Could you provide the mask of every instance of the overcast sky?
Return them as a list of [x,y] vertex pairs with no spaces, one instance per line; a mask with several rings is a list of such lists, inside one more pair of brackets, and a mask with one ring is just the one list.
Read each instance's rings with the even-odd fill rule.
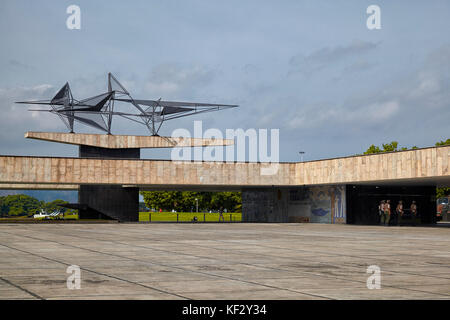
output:
[[[54,115],[24,111],[28,107],[12,103],[19,100],[50,99],[68,80],[75,98],[81,99],[106,91],[107,73],[112,72],[136,98],[240,104],[239,109],[227,110],[169,122],[163,128],[160,134],[169,135],[176,128],[193,129],[193,120],[204,120],[203,128],[255,128],[280,129],[280,161],[299,161],[299,150],[305,151],[305,160],[351,155],[365,151],[369,145],[397,140],[401,146],[431,146],[437,141],[450,138],[450,4],[449,0],[415,1],[335,1],[274,1],[163,0],[159,1],[36,1],[1,0],[0,5],[1,48],[0,53],[0,154],[75,156],[77,151],[75,147],[23,139],[25,131],[66,131],[64,125]],[[381,7],[381,30],[369,30],[366,26],[366,7],[375,3]],[[81,30],[69,30],[66,26],[66,7],[76,3],[81,9]],[[144,128],[122,121],[114,123],[113,134],[148,134]],[[167,157],[170,153],[145,151],[145,157]],[[77,126],[78,132],[91,131],[82,126]]]

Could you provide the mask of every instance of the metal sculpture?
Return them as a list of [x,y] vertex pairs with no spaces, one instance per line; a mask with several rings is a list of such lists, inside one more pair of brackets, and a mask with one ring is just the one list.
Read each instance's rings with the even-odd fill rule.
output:
[[[76,121],[111,134],[112,122],[114,116],[119,116],[144,125],[148,128],[152,135],[157,135],[164,121],[201,113],[216,111],[227,108],[237,107],[237,105],[216,104],[189,102],[183,102],[156,100],[147,100],[133,99],[130,94],[111,73],[108,73],[108,91],[99,95],[82,100],[76,100],[73,96],[68,82],[66,83],[51,100],[29,101],[21,101],[15,103],[27,104],[50,105],[51,109],[32,109],[29,111],[43,111],[52,113],[58,115],[72,134],[74,131],[74,122]],[[115,111],[115,102],[122,102],[130,104],[138,110],[138,113],[134,113]]]

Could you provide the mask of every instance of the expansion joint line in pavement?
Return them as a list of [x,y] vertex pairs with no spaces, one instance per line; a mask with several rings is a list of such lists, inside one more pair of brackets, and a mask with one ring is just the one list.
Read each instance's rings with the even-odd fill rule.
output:
[[45,300],[44,298],[36,294],[31,291],[24,288],[12,282],[11,281],[0,276],[0,280],[1,280],[10,285],[32,296],[36,298],[41,300]]
[[[183,268],[178,266],[174,266],[158,263],[150,262],[129,257],[110,253],[107,253],[91,249],[68,244],[63,243],[53,240],[50,241],[56,243],[63,246],[67,246],[92,252],[96,253],[130,260],[135,261],[146,264],[151,264],[168,268],[178,269],[187,272],[211,276],[234,281],[265,287],[267,288],[281,290],[310,296],[316,298],[320,298],[325,299],[334,300],[336,299],[330,297],[303,292],[301,291],[284,288],[279,287],[241,279],[200,271],[196,271]],[[33,253],[18,249],[14,248],[14,249],[38,256],[42,258],[61,263],[68,265],[68,264],[49,258],[38,255]],[[44,239],[28,236],[13,234],[12,235],[33,239],[33,240],[48,241]],[[81,269],[114,278],[117,277],[105,274],[104,274],[84,268]],[[118,278],[117,279],[146,287],[147,286],[137,283],[129,281],[125,279]],[[173,293],[168,294],[176,295],[185,299],[190,299]],[[162,292],[169,293],[164,291],[151,287],[148,287]],[[87,237],[84,238],[94,240],[98,240]],[[105,240],[104,241],[115,243],[113,241]],[[146,249],[152,249],[151,247]],[[4,232],[10,234],[12,233]]]
[[[118,277],[82,267],[79,269],[99,275],[111,278],[131,284],[139,286],[156,291],[162,293],[167,294],[178,297],[184,299],[191,300],[184,296],[174,293],[160,289],[149,286],[139,283]],[[68,266],[70,266],[70,264],[51,258],[50,258],[37,254],[24,250],[12,247],[4,244],[0,244],[0,245],[10,249],[25,253],[47,260]],[[35,295],[25,289],[21,289],[33,295]],[[5,279],[3,279],[6,283]],[[15,284],[10,283],[13,285]],[[19,288],[21,287],[16,286]],[[39,297],[42,299],[44,298]],[[21,236],[24,237],[26,236]],[[82,249],[84,248],[79,248]]]
[[[350,282],[366,284],[365,281],[343,278],[342,277],[320,274],[312,272],[302,271],[303,274],[315,276],[320,278],[341,280]],[[215,274],[189,270],[178,267],[163,265],[162,266],[175,268],[179,268],[183,270],[202,274],[206,274],[247,283],[256,284],[264,286],[269,286],[267,285],[258,283]],[[386,287],[397,289],[406,290],[434,295],[440,295],[450,296],[449,294],[437,293],[415,289],[389,285],[383,285]],[[129,244],[114,240],[107,240],[84,236],[76,236],[78,237],[91,240],[113,243],[129,246]],[[258,264],[242,263],[244,265],[263,268],[271,270],[293,272],[290,270],[279,268],[270,267]],[[296,290],[275,287],[275,288],[303,294],[328,299],[333,299],[331,297],[315,295]],[[140,247],[151,250],[173,253],[172,251],[146,247],[147,246],[133,245],[136,247]],[[330,253],[333,256],[353,257],[358,258],[360,257],[358,256],[334,253]],[[314,253],[312,251],[301,249],[285,249],[296,252]],[[185,255],[202,258],[210,258],[208,257],[200,256],[184,253],[175,252],[176,254]],[[143,240],[161,241],[157,239],[144,239],[136,237],[132,237],[128,236],[128,238]],[[408,272],[403,272],[400,274],[405,274],[419,276],[424,276],[420,274]],[[426,277],[442,279],[448,279],[448,278],[430,275]],[[258,246],[276,249],[280,249],[276,247],[258,244]],[[388,270],[387,271],[395,274],[401,272],[397,272]],[[217,242],[221,243],[224,241],[218,240],[211,240]],[[93,251],[98,253],[107,254],[103,252]],[[86,250],[92,250],[88,249],[74,246]],[[218,250],[226,250],[219,248],[214,248]],[[257,254],[266,257],[268,255]],[[43,240],[38,238],[37,238],[32,238],[38,240]],[[200,247],[206,247],[199,245],[194,245]],[[178,243],[175,241],[170,241],[173,243]],[[62,242],[58,244],[65,245]],[[56,235],[61,235],[59,234],[52,233]],[[22,236],[25,237],[33,237],[27,236]],[[149,263],[144,261],[140,262]],[[141,260],[135,259],[137,261]]]

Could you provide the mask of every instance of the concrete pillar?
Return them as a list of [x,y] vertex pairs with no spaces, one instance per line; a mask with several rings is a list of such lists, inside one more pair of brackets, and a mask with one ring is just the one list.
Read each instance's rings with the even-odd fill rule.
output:
[[119,185],[80,185],[78,196],[80,206],[79,213],[80,219],[106,219],[110,218],[121,221],[139,221],[139,188],[125,188]]
[[[125,188],[120,185],[80,185],[78,193],[79,211],[79,215],[80,219],[113,219],[121,221],[139,221],[139,188]],[[124,159],[140,159],[140,148],[125,148],[119,149],[96,147],[81,145],[79,147],[79,158]]]
[[273,188],[247,188],[242,190],[242,222],[288,222],[288,209],[287,202],[288,190],[286,189],[273,187]]

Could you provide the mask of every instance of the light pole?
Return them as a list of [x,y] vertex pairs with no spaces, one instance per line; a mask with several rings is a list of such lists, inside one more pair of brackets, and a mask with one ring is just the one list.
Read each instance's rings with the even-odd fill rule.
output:
[[198,214],[198,198],[195,198],[196,204],[196,211]]
[[306,153],[303,151],[299,151],[299,153],[301,157],[301,162],[303,162],[303,155]]

